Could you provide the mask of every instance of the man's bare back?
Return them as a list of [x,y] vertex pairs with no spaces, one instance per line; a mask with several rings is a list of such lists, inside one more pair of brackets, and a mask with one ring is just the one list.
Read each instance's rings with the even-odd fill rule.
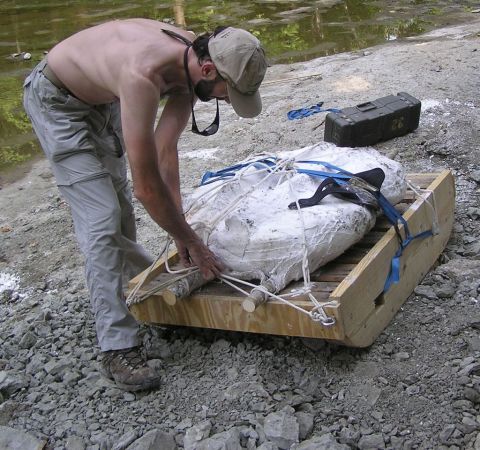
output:
[[163,33],[162,29],[174,30],[190,40],[195,38],[194,34],[157,21],[145,19],[132,19],[105,23],[79,32],[56,45],[48,54],[48,64],[55,74],[75,96],[89,104],[103,104],[112,102],[120,98],[121,85],[138,76],[146,77],[156,86],[160,95],[180,89],[185,92],[185,80],[179,76],[175,66],[177,59],[176,47],[182,44]]

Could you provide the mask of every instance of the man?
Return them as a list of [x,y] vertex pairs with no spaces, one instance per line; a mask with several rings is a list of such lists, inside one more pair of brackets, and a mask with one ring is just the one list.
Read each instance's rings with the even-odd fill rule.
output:
[[[240,116],[253,117],[261,112],[261,102],[258,90],[266,70],[265,54],[258,40],[247,31],[227,27],[212,35],[199,36],[191,45],[193,33],[145,18],[110,22],[84,30],[57,44],[27,78],[24,84],[24,105],[41,144],[51,164],[60,192],[70,205],[77,239],[86,259],[86,275],[100,348],[102,372],[123,389],[134,391],[153,387],[159,384],[159,375],[148,366],[139,346],[138,326],[125,305],[122,288],[125,282],[151,263],[151,259],[136,241],[135,223],[126,173],[124,148],[130,165],[134,193],[154,220],[174,238],[183,264],[197,266],[204,278],[211,279],[219,275],[224,266],[192,230],[183,217],[180,192],[177,145],[181,133],[185,128],[197,97],[204,101],[217,99],[217,116],[214,123],[204,131],[199,131],[192,115],[192,131],[205,135],[213,134],[218,128],[218,100],[229,102]],[[159,120],[155,126],[159,101],[164,95],[169,97]]]

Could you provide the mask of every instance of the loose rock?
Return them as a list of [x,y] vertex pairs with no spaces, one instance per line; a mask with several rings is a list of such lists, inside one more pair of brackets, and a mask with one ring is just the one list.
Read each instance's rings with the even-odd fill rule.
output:
[[265,434],[267,439],[275,444],[282,450],[287,450],[294,444],[299,442],[299,433],[300,433],[298,421],[294,415],[294,409],[290,407],[286,407],[280,412],[269,414],[265,419],[264,428]]
[[41,450],[46,444],[46,440],[40,440],[28,433],[23,432],[23,431],[4,426],[0,426],[0,448],[8,450]]

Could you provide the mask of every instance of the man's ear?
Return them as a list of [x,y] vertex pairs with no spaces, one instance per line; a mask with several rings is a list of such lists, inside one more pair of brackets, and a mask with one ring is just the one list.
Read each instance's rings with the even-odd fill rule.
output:
[[211,81],[215,80],[217,77],[217,72],[216,68],[214,64],[211,60],[204,61],[201,67],[201,71],[202,79],[206,80]]

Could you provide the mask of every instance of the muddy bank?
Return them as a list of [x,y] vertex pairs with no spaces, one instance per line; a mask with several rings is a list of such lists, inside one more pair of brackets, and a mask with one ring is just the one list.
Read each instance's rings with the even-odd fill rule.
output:
[[[404,90],[423,101],[420,128],[414,133],[375,146],[379,151],[404,164],[408,171],[429,172],[449,167],[456,177],[457,199],[454,231],[438,267],[428,275],[389,326],[370,349],[356,350],[286,338],[184,329],[172,330],[145,328],[144,339],[149,352],[164,373],[164,385],[156,392],[136,394],[124,393],[100,377],[96,364],[98,352],[83,276],[82,260],[76,245],[68,209],[59,196],[47,164],[39,161],[25,178],[0,190],[0,315],[0,425],[27,432],[56,449],[167,448],[290,448],[297,440],[304,443],[296,448],[399,448],[479,448],[480,363],[479,256],[480,113],[479,109],[480,25],[478,21],[354,53],[342,54],[299,64],[272,66],[264,90],[264,113],[255,120],[238,119],[228,107],[222,107],[221,132],[207,139],[185,132],[180,144],[182,187],[187,194],[197,183],[203,171],[218,169],[254,153],[295,149],[323,140],[323,114],[288,122],[286,112],[323,101],[325,107],[345,107]],[[154,254],[160,250],[163,235],[137,203],[139,239]],[[199,123],[209,123],[214,114],[214,105],[199,105]],[[0,440],[8,434],[8,428],[0,428]]]

